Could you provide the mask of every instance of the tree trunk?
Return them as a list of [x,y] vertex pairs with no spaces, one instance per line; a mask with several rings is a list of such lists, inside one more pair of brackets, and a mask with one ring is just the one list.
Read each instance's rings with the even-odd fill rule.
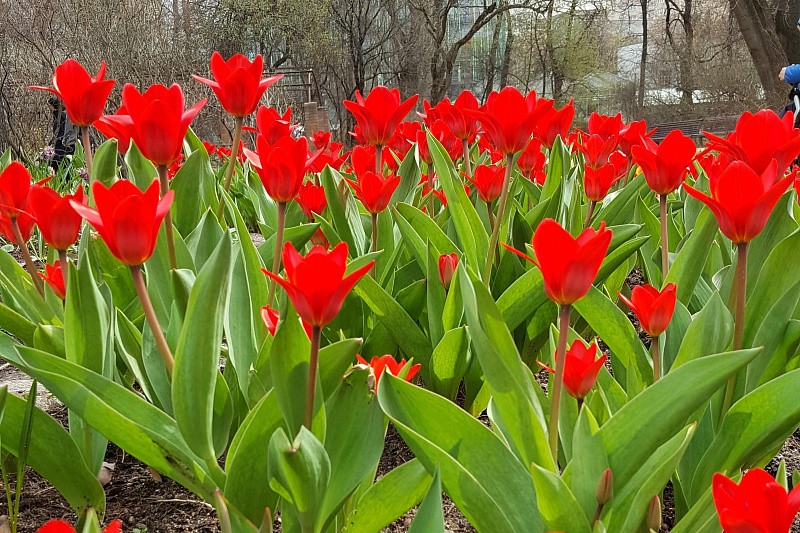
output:
[[764,0],[730,0],[730,5],[749,51],[769,105],[777,105],[785,100],[786,85],[778,79],[779,70],[787,64],[787,57],[779,42],[775,27],[775,22]]
[[499,84],[501,88],[508,85],[508,79],[510,71],[512,58],[512,50],[514,34],[513,33],[513,18],[510,11],[505,14],[506,22],[506,40],[500,72],[500,77]]
[[642,15],[642,44],[640,65],[639,74],[639,79],[637,99],[637,103],[640,110],[644,108],[644,102],[646,87],[646,70],[648,55],[648,19],[647,15],[648,9],[648,0],[640,0],[640,3]]
[[683,49],[680,55],[680,77],[681,103],[688,106],[693,105],[694,79],[694,75],[693,71],[694,59],[693,51],[694,45],[694,36],[692,6],[692,0],[685,0],[684,9],[681,14],[685,40]]
[[498,17],[495,26],[492,37],[491,45],[486,64],[487,70],[487,74],[485,87],[482,99],[485,101],[489,94],[493,90],[497,60],[497,55],[499,46],[500,34],[503,22],[503,17]]

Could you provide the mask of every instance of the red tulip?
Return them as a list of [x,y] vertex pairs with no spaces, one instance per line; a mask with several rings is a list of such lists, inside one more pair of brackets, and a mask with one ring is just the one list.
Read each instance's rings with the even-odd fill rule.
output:
[[774,159],[760,177],[743,161],[734,161],[718,177],[710,176],[710,197],[688,185],[683,186],[689,194],[706,204],[716,217],[721,231],[735,244],[750,242],[763,230],[773,209],[782,195],[790,186],[793,179],[792,175],[779,180],[777,163]]
[[721,473],[714,474],[712,485],[712,492],[720,523],[726,533],[787,533],[791,528],[795,517],[800,509],[800,487],[795,486],[789,494],[769,473],[757,467],[745,473],[739,485]]
[[188,109],[184,109],[184,97],[180,86],[174,84],[168,88],[159,84],[150,86],[144,93],[140,93],[133,84],[126,84],[122,91],[122,102],[129,115],[109,115],[104,118],[105,122],[122,131],[133,140],[143,155],[155,165],[169,167],[181,154],[184,138],[191,122],[206,103],[205,98]]
[[538,266],[542,273],[545,291],[548,297],[559,305],[571,304],[585,296],[593,284],[611,241],[612,232],[604,227],[606,222],[602,222],[598,231],[587,227],[576,240],[556,221],[548,218],[542,221],[533,236],[532,243],[535,260],[503,243],[507,249]]
[[34,218],[46,243],[57,250],[64,251],[77,241],[82,221],[82,217],[70,205],[71,200],[81,204],[86,204],[86,198],[83,189],[80,185],[74,194],[62,197],[51,188],[40,185],[34,185],[31,189],[28,202],[28,210]]
[[252,62],[243,54],[235,54],[229,60],[225,61],[218,51],[214,51],[211,56],[210,68],[214,81],[196,75],[192,76],[195,80],[210,86],[227,112],[236,117],[245,117],[251,115],[255,110],[257,105],[267,88],[279,81],[283,76],[282,74],[262,79],[263,67],[263,58],[259,53]]
[[342,242],[329,252],[320,246],[315,246],[304,258],[297,252],[291,242],[286,242],[283,251],[283,261],[286,271],[285,279],[264,269],[261,270],[283,287],[301,319],[313,326],[323,327],[333,320],[340,310],[347,295],[353,287],[367,272],[374,264],[374,260],[345,277],[348,248],[346,243]]
[[403,121],[398,124],[394,134],[388,144],[392,151],[397,154],[400,159],[404,159],[417,140],[417,133],[422,131],[422,123],[418,121]]
[[319,149],[327,148],[331,141],[331,135],[332,135],[330,131],[317,131],[312,134],[312,141],[318,150]]
[[668,327],[672,317],[676,303],[676,287],[675,283],[668,283],[661,292],[649,284],[635,286],[630,299],[619,293],[620,299],[632,310],[639,320],[643,330],[652,337],[659,337]]
[[[452,161],[459,159],[463,153],[463,142],[452,134],[443,120],[436,120],[430,128],[431,134],[442,144]],[[431,165],[433,161],[428,144],[427,131],[418,131],[416,140],[419,150],[420,157],[426,164]]]
[[55,69],[53,76],[53,88],[35,86],[30,88],[51,92],[61,99],[70,121],[76,126],[83,127],[89,126],[102,115],[108,98],[115,84],[115,80],[104,80],[107,65],[102,61],[96,77],[90,77],[85,68],[75,59],[69,58]]
[[[16,217],[16,221],[23,241],[26,242],[31,238],[35,224],[35,219],[26,212],[23,212]],[[17,241],[11,222],[11,218],[0,214],[0,236],[3,236],[7,241],[16,243]]]
[[475,139],[478,129],[477,120],[472,116],[466,113],[465,110],[476,111],[480,108],[477,99],[471,91],[465,90],[452,103],[448,97],[432,107],[427,100],[423,102],[425,112],[426,123],[430,126],[437,120],[442,120],[455,137],[462,141],[466,140],[470,142]]
[[474,178],[467,177],[473,184],[477,190],[479,198],[487,203],[491,203],[499,197],[502,191],[505,173],[505,168],[500,166],[496,166],[478,165],[474,171]]
[[[358,363],[372,368],[375,378],[375,386],[376,392],[380,378],[384,372],[388,370],[393,376],[399,376],[401,372],[407,365],[407,361],[403,359],[399,362],[391,355],[379,356],[372,357],[369,363],[360,355],[356,355]],[[421,368],[421,364],[414,364],[409,367],[404,379],[405,381],[410,382],[417,374]]]
[[580,134],[580,144],[573,145],[573,148],[581,151],[584,155],[585,165],[594,169],[598,169],[602,166],[608,163],[610,155],[617,149],[618,138],[614,136],[605,138],[598,134]]
[[589,166],[585,166],[584,179],[584,188],[586,196],[590,201],[599,202],[603,200],[608,193],[612,185],[625,176],[625,166],[620,165],[620,161],[613,161],[621,159],[623,165],[627,165],[627,158],[620,152],[614,152],[607,163],[596,169]]
[[394,192],[397,188],[400,182],[400,177],[393,175],[386,176],[380,175],[374,172],[365,172],[358,177],[358,182],[347,180],[355,192],[356,195],[369,213],[374,214],[379,213],[386,209]]
[[256,133],[264,137],[268,144],[273,144],[285,137],[291,136],[292,131],[297,127],[291,125],[291,117],[292,111],[290,106],[282,117],[274,108],[262,106],[258,109],[256,116],[256,125],[257,129]]
[[314,220],[314,212],[321,215],[327,206],[327,200],[323,186],[317,185],[310,180],[302,185],[295,199],[300,206],[304,214],[310,219]]
[[296,140],[289,136],[284,137],[270,145],[263,136],[259,135],[256,142],[258,152],[244,151],[256,171],[268,195],[275,201],[279,203],[287,203],[293,200],[298,194],[304,179],[309,162],[307,140],[303,137]]
[[30,173],[22,163],[13,160],[0,174],[0,215],[9,218],[17,218],[26,207],[31,187],[32,178]]
[[679,130],[672,130],[659,145],[644,137],[642,145],[632,147],[632,156],[636,163],[641,167],[649,188],[660,195],[666,195],[678,189],[685,179],[696,153],[696,146],[693,140],[685,135]]
[[[430,194],[432,194],[439,199],[443,206],[446,206],[448,202],[446,197],[444,191],[438,189],[432,188],[426,183],[423,186],[421,195],[423,200]],[[427,179],[426,175],[423,175],[423,180]],[[423,205],[423,211],[426,209]]]
[[129,115],[123,104],[114,115],[106,116],[101,117],[93,123],[93,126],[108,139],[116,139],[119,153],[125,155],[130,147],[131,137],[131,133],[128,128],[118,126],[114,119],[108,121],[108,117],[121,116]]
[[619,148],[627,157],[631,157],[633,146],[637,146],[643,143],[642,139],[647,138],[653,134],[655,130],[648,132],[646,122],[643,120],[632,122],[621,129],[619,135]]
[[703,133],[709,140],[707,148],[727,154],[731,159],[745,162],[759,175],[765,171],[774,158],[777,162],[778,174],[782,175],[800,153],[800,130],[793,127],[793,113],[787,113],[781,120],[773,110],[761,110],[756,113],[746,112],[741,115],[734,130],[724,139],[707,132]]
[[383,86],[378,86],[371,90],[365,100],[357,89],[356,94],[356,101],[344,101],[343,104],[354,116],[358,125],[361,129],[361,133],[366,144],[379,145],[387,145],[392,138],[399,123],[406,117],[416,104],[419,95],[414,96],[402,102],[399,89],[389,89]]
[[[72,525],[65,521],[60,519],[54,519],[49,521],[39,528],[35,533],[76,533],[76,531]],[[103,533],[121,533],[122,529],[122,524],[120,520],[113,520],[103,531]]]
[[[375,172],[375,153],[376,147],[372,145],[356,145],[350,153],[351,168],[357,177],[367,172]],[[388,168],[390,172],[395,172],[398,168],[398,163],[394,156],[391,148],[384,146],[381,153],[382,165],[383,168]]]
[[439,274],[441,283],[446,289],[449,288],[451,282],[459,261],[458,256],[455,252],[450,254],[441,254],[438,261]]
[[94,182],[92,188],[96,210],[74,200],[70,202],[73,209],[93,226],[114,256],[124,264],[130,266],[142,265],[153,253],[162,221],[169,211],[174,193],[170,190],[159,200],[159,184],[157,179],[143,192],[130,181],[122,180],[115,182],[109,189],[99,182]]
[[[265,306],[261,308],[261,317],[270,334],[274,337],[280,318],[279,311],[269,306]],[[310,325],[303,320],[300,320],[307,335],[310,339],[312,335],[312,329]]]
[[507,86],[498,92],[494,91],[490,94],[485,105],[478,111],[467,110],[466,113],[480,120],[486,135],[497,150],[507,155],[521,151],[528,143],[538,123],[553,107],[553,101],[537,97],[533,90],[525,97],[515,87]]
[[45,264],[45,273],[37,272],[38,276],[50,286],[56,296],[63,300],[65,299],[66,293],[65,279],[64,278],[60,260],[56,260],[53,265]]
[[537,125],[537,134],[543,145],[551,149],[558,135],[564,140],[571,127],[575,112],[573,101],[572,99],[559,110],[553,108],[543,117],[541,122]]
[[[571,347],[567,349],[564,365],[564,386],[567,392],[576,399],[582,400],[591,390],[596,380],[598,374],[607,359],[607,355],[603,354],[596,360],[597,346],[594,342],[587,348],[581,339],[576,339]],[[555,374],[555,370],[542,363],[538,362],[541,367]],[[554,353],[554,362],[558,365],[557,357]]]
[[597,135],[604,140],[612,138],[618,138],[622,133],[624,126],[621,113],[613,116],[605,115],[594,112],[590,114],[587,126],[588,133],[592,135]]

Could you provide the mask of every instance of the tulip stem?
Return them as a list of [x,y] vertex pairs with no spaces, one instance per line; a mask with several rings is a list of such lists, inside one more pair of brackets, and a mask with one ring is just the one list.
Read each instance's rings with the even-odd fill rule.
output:
[[31,257],[25,241],[21,233],[18,222],[16,217],[10,219],[10,223],[16,240],[21,252],[26,267],[35,287],[41,296],[44,297],[44,292],[41,280],[39,279],[37,269]]
[[[372,225],[371,240],[372,247],[371,250],[373,253],[378,251],[378,213],[372,213],[371,216]],[[374,276],[374,269],[373,274]]]
[[493,211],[492,207],[491,202],[487,201],[485,203],[487,208],[488,216],[491,230],[494,231],[495,221],[496,220]]
[[81,142],[84,153],[84,160],[89,176],[89,180],[91,184],[93,176],[92,174],[93,162],[93,156],[90,135],[89,126],[81,126],[80,129],[82,138]]
[[563,386],[566,355],[567,338],[569,333],[569,328],[571,304],[563,304],[560,306],[559,319],[559,333],[557,349],[554,362],[556,372],[550,396],[550,406],[548,432],[548,436],[550,448],[555,463],[558,464],[558,430],[561,398]]
[[[736,296],[735,305],[734,328],[733,349],[734,351],[742,349],[743,345],[743,341],[746,295],[747,283],[747,265],[748,243],[737,243],[737,261],[735,279],[735,288]],[[722,408],[722,416],[723,418],[732,404],[738,375],[734,374],[728,378]]]
[[382,158],[382,145],[375,145],[375,172],[381,177],[383,169]]
[[[231,148],[231,153],[225,173],[224,183],[223,187],[225,192],[229,192],[230,187],[238,156],[239,147],[244,120],[244,117],[235,117],[235,122]],[[225,200],[224,194],[220,200],[217,212],[217,217],[220,223],[224,226],[225,222],[224,216]]]
[[653,368],[653,373],[654,383],[658,381],[661,377],[661,365],[660,358],[659,341],[659,337],[657,336],[652,338],[651,348],[652,352]]
[[498,246],[499,234],[505,215],[507,200],[509,193],[513,161],[513,154],[507,154],[505,163],[506,165],[502,190],[499,203],[497,217],[492,232],[487,253],[487,258],[483,274],[484,282],[487,287],[490,285],[490,279],[496,250]]
[[312,430],[312,425],[316,386],[318,359],[321,335],[321,330],[320,326],[312,326],[310,356],[306,398],[305,420],[304,424],[307,429]]
[[[275,235],[275,248],[271,272],[276,275],[279,275],[281,264],[281,249],[283,245],[286,211],[287,204],[283,202],[279,202],[277,205],[277,227]],[[270,278],[268,301],[267,299],[268,305],[272,305],[273,300],[276,288],[276,283],[274,279]]]
[[465,174],[470,178],[472,178],[472,172],[470,156],[470,152],[469,143],[467,139],[463,139],[463,148],[464,170]]
[[596,205],[597,201],[590,201],[590,203],[588,207],[587,214],[584,224],[583,229],[585,229],[589,227]]
[[135,287],[147,322],[153,334],[154,339],[164,362],[168,377],[172,378],[174,364],[174,360],[171,351],[157,318],[156,314],[149,296],[140,265],[130,267]]
[[429,215],[433,220],[434,217],[434,196],[433,189],[434,185],[433,178],[433,169],[428,166],[428,171],[427,178],[429,191],[428,194],[427,204]]
[[[169,256],[170,266],[173,270],[177,268],[177,263],[175,249],[173,224],[172,222],[171,211],[168,211],[164,219],[164,224],[166,235]],[[160,188],[160,192],[162,199],[169,191],[168,169],[166,165],[159,165],[157,168],[159,176]]]
[[67,255],[65,250],[58,250],[59,260],[63,278],[64,280],[65,287],[67,286],[68,278],[68,260]]
[[669,251],[667,225],[667,195],[659,195],[660,205],[661,238],[662,264],[662,281],[666,279],[669,267],[669,260],[668,255]]

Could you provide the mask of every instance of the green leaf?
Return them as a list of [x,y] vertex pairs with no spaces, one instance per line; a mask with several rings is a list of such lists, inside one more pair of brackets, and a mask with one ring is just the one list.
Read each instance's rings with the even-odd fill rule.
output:
[[93,154],[91,181],[98,181],[109,188],[116,180],[117,175],[118,145],[116,139],[109,139],[99,146]]
[[216,456],[212,432],[214,413],[215,386],[218,382],[220,349],[223,333],[223,311],[227,299],[230,276],[231,252],[231,243],[227,235],[220,243],[215,252],[200,272],[191,292],[186,317],[176,351],[172,383],[172,401],[176,421],[190,448],[199,456],[216,465]]
[[730,344],[733,333],[733,318],[716,291],[701,311],[697,314],[689,325],[684,336],[672,367],[673,370],[692,359],[703,357],[707,355],[723,352]]
[[401,203],[396,205],[395,212],[398,216],[394,218],[405,241],[422,270],[426,268],[427,246],[426,241],[432,245],[437,254],[460,253],[459,249],[430,216],[410,205]]
[[438,465],[435,469],[430,487],[426,495],[420,505],[409,529],[409,533],[422,533],[445,532],[445,526],[443,513],[441,483]]
[[707,208],[704,208],[698,217],[697,224],[673,262],[666,277],[665,284],[672,282],[676,283],[677,296],[679,300],[688,306],[690,300],[701,275],[713,241],[717,233],[718,227],[716,219]]
[[586,520],[593,519],[597,505],[596,494],[596,489],[600,480],[608,466],[608,460],[603,445],[602,438],[598,435],[599,427],[590,410],[584,408],[580,411],[573,435],[572,450],[572,458],[564,473],[564,477],[581,509]]
[[797,391],[800,386],[800,368],[787,373],[759,387],[735,403],[726,414],[719,431],[700,462],[690,486],[690,494],[697,498],[710,483],[714,472],[720,472],[729,475],[740,469],[757,466],[768,450],[783,443],[794,431],[800,423],[800,406],[796,401]]
[[136,186],[142,190],[147,189],[154,179],[158,179],[158,172],[154,165],[142,155],[141,151],[137,148],[135,143],[132,139],[129,149],[125,156],[125,162],[128,169],[128,179],[133,182]]
[[460,383],[466,372],[468,363],[467,358],[469,343],[466,327],[462,326],[446,332],[434,350],[430,362],[430,389],[450,399],[454,400],[458,391]]
[[196,268],[200,269],[211,255],[221,239],[223,235],[223,231],[215,215],[211,210],[207,210],[197,225],[191,232],[186,239],[186,244],[189,251],[192,256]]
[[570,489],[558,475],[534,463],[531,468],[531,472],[537,495],[537,504],[548,531],[566,531],[578,533],[584,532],[589,533],[592,528]]
[[431,477],[418,459],[414,458],[390,471],[382,477],[359,498],[356,509],[351,513],[343,530],[352,533],[370,533],[381,530],[390,524],[415,505],[422,499],[430,483]]
[[[713,355],[691,361],[679,367],[632,399],[601,427],[600,432],[616,482],[615,489],[620,490],[632,476],[658,448],[661,444],[675,435],[678,428],[724,384],[729,376],[736,372],[755,357],[757,350],[743,350]],[[668,397],[670,401],[662,401]]]
[[544,526],[537,510],[530,504],[536,497],[531,479],[524,466],[487,427],[451,402],[388,374],[383,374],[378,392],[380,404],[414,454],[431,472],[439,465],[445,491],[478,531],[542,533]]
[[324,187],[332,222],[337,233],[348,245],[351,257],[356,257],[365,251],[367,238],[361,222],[357,204],[349,187],[342,176],[327,165],[320,175]]
[[281,425],[283,420],[274,391],[270,391],[252,409],[242,423],[232,441],[226,459],[226,476],[224,490],[225,497],[243,514],[254,523],[259,523],[263,517],[265,508],[275,509],[278,496],[269,488],[268,455],[265,451],[265,443],[269,442],[272,435]]
[[370,370],[362,368],[351,370],[326,405],[326,410],[329,414],[328,427],[325,438],[325,448],[330,461],[330,483],[325,494],[317,525],[320,528],[334,519],[345,501],[366,478],[372,478],[382,454],[384,445],[384,416],[376,397],[369,387]]
[[215,194],[216,184],[216,176],[211,166],[209,156],[202,144],[200,149],[193,151],[188,157],[170,182],[170,188],[174,191],[175,197],[171,210],[174,224],[181,234],[188,235],[197,226],[205,211],[210,208],[215,211],[218,202]]
[[34,339],[34,335],[37,329],[37,325],[3,303],[0,303],[0,324],[2,324],[4,330],[21,340],[25,345],[33,345]]
[[302,531],[307,532],[321,531],[315,524],[321,516],[322,504],[329,483],[331,472],[331,465],[325,449],[320,441],[305,427],[301,427],[295,441],[290,441],[281,427],[273,434],[269,443],[269,472],[270,486],[284,499],[296,509]]
[[[81,457],[81,453],[75,442],[60,424],[41,410],[35,408],[32,417],[30,446],[26,463],[55,487],[79,516],[87,507],[93,507],[102,512],[105,508],[105,493],[96,476],[89,469]],[[26,409],[26,401],[12,394],[7,394],[0,431],[3,448],[15,456],[19,456],[20,452],[18,445]]]

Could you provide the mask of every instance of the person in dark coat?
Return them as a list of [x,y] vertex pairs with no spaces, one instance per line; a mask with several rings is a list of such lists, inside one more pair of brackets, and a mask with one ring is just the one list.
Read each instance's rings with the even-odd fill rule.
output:
[[73,154],[75,150],[76,136],[74,127],[69,119],[60,99],[51,96],[48,101],[52,109],[52,130],[53,136],[50,142],[52,157],[49,158],[49,163],[52,168],[57,169],[65,156]]

